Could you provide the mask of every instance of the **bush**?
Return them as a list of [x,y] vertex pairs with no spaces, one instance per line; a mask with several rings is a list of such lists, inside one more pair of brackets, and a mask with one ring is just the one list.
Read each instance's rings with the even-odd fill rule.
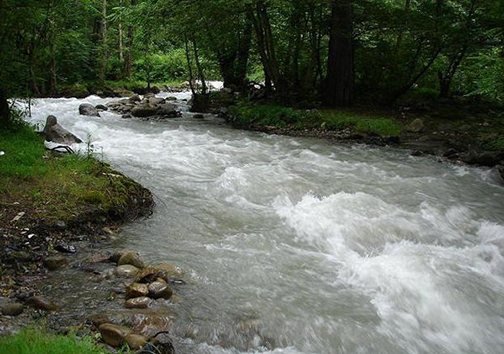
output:
[[273,105],[254,105],[246,102],[242,102],[230,108],[230,112],[235,118],[235,125],[246,127],[257,126],[264,126],[285,127],[291,125],[297,125],[303,120],[302,112],[292,108]]

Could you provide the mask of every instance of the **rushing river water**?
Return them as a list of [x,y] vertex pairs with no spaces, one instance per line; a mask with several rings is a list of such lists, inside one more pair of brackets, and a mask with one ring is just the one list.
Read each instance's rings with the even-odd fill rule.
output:
[[[143,184],[156,195],[157,206],[153,217],[126,225],[117,246],[137,250],[149,261],[171,261],[189,272],[190,284],[183,289],[184,304],[179,315],[177,333],[194,339],[185,339],[181,353],[239,353],[243,351],[268,351],[261,347],[266,341],[272,345],[271,353],[504,353],[504,190],[493,171],[438,163],[433,157],[412,157],[404,150],[332,144],[321,140],[285,137],[233,130],[214,117],[198,120],[185,113],[183,118],[156,122],[123,119],[112,113],[103,113],[101,118],[78,116],[78,107],[81,102],[104,103],[111,100],[90,97],[85,100],[69,99],[46,99],[37,101],[30,122],[43,122],[49,113],[57,116],[61,125],[85,140],[90,137],[95,151],[115,167]],[[176,94],[180,98],[188,98],[188,94]]]

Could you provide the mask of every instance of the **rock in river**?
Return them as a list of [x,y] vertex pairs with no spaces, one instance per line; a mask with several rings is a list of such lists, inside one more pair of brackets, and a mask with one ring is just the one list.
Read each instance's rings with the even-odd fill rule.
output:
[[134,332],[150,337],[151,337],[163,331],[170,331],[173,325],[173,321],[174,317],[172,312],[168,309],[158,310],[148,310],[137,309],[133,310],[124,310],[112,312],[106,312],[92,315],[87,318],[96,326],[99,326],[104,323],[111,323],[128,327],[134,330]]
[[128,345],[131,350],[136,350],[140,349],[146,345],[147,343],[147,339],[145,336],[137,334],[128,334],[124,339],[124,340]]
[[46,124],[42,132],[48,142],[49,141],[62,144],[71,145],[77,143],[82,143],[82,140],[77,137],[65,129],[57,123],[57,118],[51,115],[46,118]]
[[91,116],[100,117],[100,115],[96,107],[88,103],[84,103],[79,106],[79,113],[80,115]]
[[69,260],[66,258],[62,256],[58,255],[54,256],[51,256],[44,259],[43,263],[46,268],[51,271],[53,271],[64,268],[65,267],[69,264]]
[[149,289],[147,284],[133,283],[126,288],[125,298],[128,299],[142,297],[147,297],[149,293]]
[[136,297],[138,298],[134,298],[128,299],[125,303],[125,307],[131,309],[133,308],[142,309],[148,308],[152,301],[150,298],[146,297]]
[[161,298],[165,299],[169,299],[171,298],[173,294],[173,290],[170,288],[168,284],[161,282],[156,281],[148,285],[149,296],[155,299]]
[[133,332],[130,328],[123,326],[109,323],[105,323],[99,326],[99,330],[105,343],[109,344],[113,347],[117,347],[122,346],[126,337]]
[[27,299],[26,302],[27,305],[33,308],[46,311],[56,311],[58,307],[55,303],[50,300],[40,296],[34,296]]
[[117,263],[118,266],[125,265],[132,265],[138,268],[144,268],[144,265],[145,266],[138,253],[131,251],[127,251],[129,252],[124,252],[120,257]]
[[120,277],[133,277],[141,270],[136,267],[131,265],[120,265],[122,266],[118,266],[115,270],[115,274]]

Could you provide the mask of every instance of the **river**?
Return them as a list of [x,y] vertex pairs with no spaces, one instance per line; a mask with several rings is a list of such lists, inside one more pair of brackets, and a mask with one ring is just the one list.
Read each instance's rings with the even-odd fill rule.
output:
[[[342,145],[314,139],[285,137],[231,129],[217,118],[208,115],[202,121],[185,112],[182,118],[156,122],[125,119],[106,111],[101,118],[79,116],[78,107],[82,102],[103,103],[111,100],[92,96],[86,99],[42,99],[36,101],[30,122],[42,124],[49,113],[57,116],[60,124],[85,140],[90,140],[96,154],[155,193],[157,205],[153,217],[125,225],[116,247],[138,250],[147,261],[169,261],[185,268],[190,280],[183,293],[184,303],[179,314],[177,334],[192,333],[182,340],[181,353],[215,353],[268,352],[277,354],[328,353],[504,353],[504,191],[494,171],[439,163],[434,157],[413,157],[405,150],[354,145]],[[178,93],[178,99],[189,98],[188,93]],[[272,349],[262,347],[268,341]],[[184,102],[177,101],[185,111]]]

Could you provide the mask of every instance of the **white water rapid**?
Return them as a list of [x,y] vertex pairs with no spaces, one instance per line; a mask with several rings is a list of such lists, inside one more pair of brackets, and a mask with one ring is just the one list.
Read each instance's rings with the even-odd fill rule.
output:
[[[189,272],[189,283],[183,290],[176,333],[181,339],[179,353],[222,353],[265,352],[278,354],[325,353],[489,353],[504,354],[504,188],[498,184],[494,171],[439,163],[432,157],[413,157],[405,150],[332,144],[321,140],[285,137],[233,130],[211,115],[200,121],[186,113],[183,118],[156,122],[123,119],[110,112],[102,113],[102,118],[79,116],[77,107],[84,102],[96,104],[111,101],[92,96],[86,99],[42,99],[36,101],[30,123],[43,123],[49,113],[57,116],[60,124],[84,140],[91,139],[95,153],[151,190],[156,195],[157,205],[153,217],[125,225],[118,247],[138,250],[147,261],[168,261],[178,264]],[[175,94],[180,100],[189,94]]]

